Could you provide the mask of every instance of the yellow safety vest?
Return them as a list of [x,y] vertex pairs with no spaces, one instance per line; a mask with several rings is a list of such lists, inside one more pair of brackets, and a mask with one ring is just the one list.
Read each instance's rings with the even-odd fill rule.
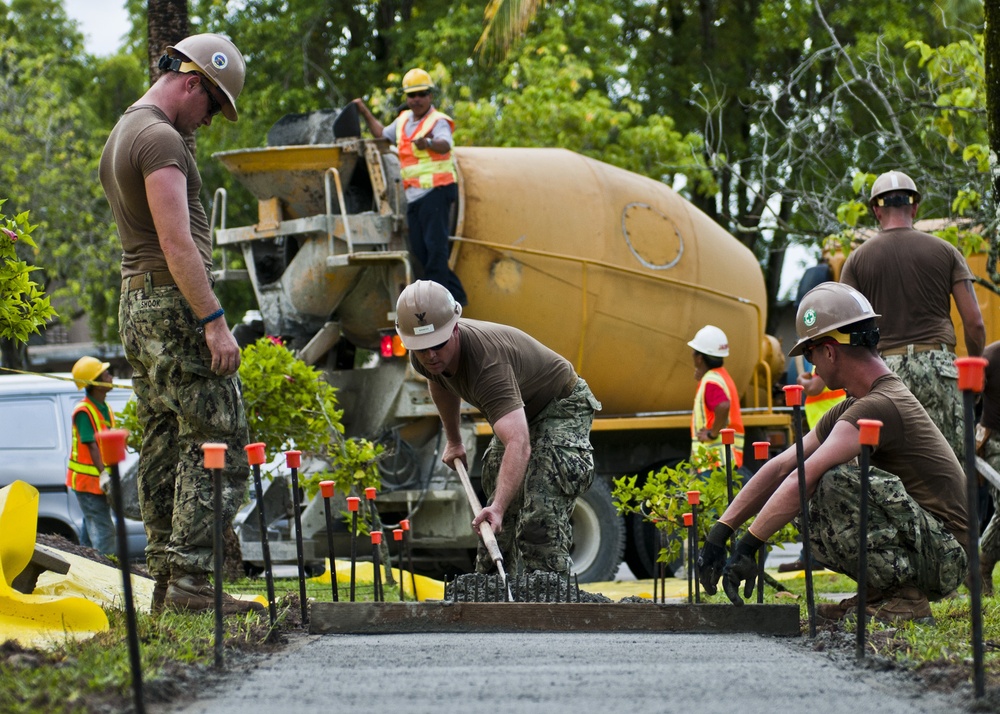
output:
[[738,400],[738,392],[733,381],[723,367],[707,371],[700,381],[696,395],[692,414],[691,437],[691,453],[692,459],[700,447],[704,447],[715,456],[717,466],[724,464],[725,453],[720,434],[713,442],[700,442],[697,437],[698,432],[704,428],[714,431],[715,414],[706,407],[704,397],[706,386],[711,383],[718,385],[725,393],[730,404],[729,427],[736,431],[732,448],[733,461],[736,468],[742,466],[745,432]]
[[94,428],[95,433],[114,427],[114,412],[109,407],[109,421],[105,422],[101,411],[90,399],[85,397],[74,409],[72,416],[72,436],[71,451],[67,473],[66,485],[74,490],[87,493],[104,494],[100,488],[99,477],[100,473],[94,464],[89,447],[81,442],[76,424],[76,415],[82,412],[87,414]]
[[454,184],[457,179],[451,151],[442,154],[426,149],[417,149],[413,142],[427,135],[439,120],[446,120],[454,133],[454,120],[434,108],[425,115],[411,135],[407,136],[405,130],[407,122],[412,117],[412,110],[407,110],[401,113],[396,122],[396,140],[404,188],[422,188],[427,189]]
[[822,392],[815,396],[806,396],[804,406],[807,421],[810,429],[814,429],[822,416],[834,405],[845,400],[847,395],[844,389],[831,390],[825,387]]

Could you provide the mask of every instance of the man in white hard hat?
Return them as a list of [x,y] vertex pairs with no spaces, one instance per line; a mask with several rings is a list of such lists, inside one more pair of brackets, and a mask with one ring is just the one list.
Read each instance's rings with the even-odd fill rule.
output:
[[[849,398],[831,408],[803,438],[812,555],[828,567],[857,579],[857,558],[860,546],[859,512],[860,471],[854,460],[860,453],[858,419],[874,419],[882,422],[879,443],[871,455],[867,569],[868,614],[884,620],[931,620],[930,600],[942,598],[963,582],[968,569],[965,475],[952,450],[918,401],[878,355],[877,315],[865,297],[849,286],[831,282],[819,285],[804,297],[796,317],[797,342],[790,355],[803,354],[830,387],[846,389]],[[743,597],[748,597],[755,581],[757,552],[768,539],[800,513],[796,447],[792,446],[764,465],[744,487],[709,532],[698,560],[699,578],[709,594],[714,594],[720,577],[729,599],[741,605],[740,587],[744,582]],[[839,604],[816,606],[819,616],[839,620],[856,608],[856,598]],[[725,541],[752,516],[753,521],[728,558]]]
[[[214,590],[207,577],[213,568],[212,524],[217,516],[230,522],[245,494],[249,469],[245,450],[249,435],[238,375],[240,352],[212,286],[212,241],[209,224],[201,199],[202,179],[184,136],[211,124],[217,113],[237,121],[236,101],[245,83],[245,61],[232,41],[217,34],[198,34],[167,47],[158,64],[163,73],[138,101],[128,108],[110,134],[100,160],[100,179],[113,212],[123,247],[121,297],[119,318],[121,342],[134,372],[133,379],[143,436],[138,469],[139,502],[147,537],[146,564],[156,583],[151,608],[196,611],[214,608]],[[207,441],[227,444],[223,514],[213,512],[212,480],[205,477],[201,445]],[[240,612],[260,607],[224,596],[226,612]]]
[[[496,323],[461,319],[461,307],[445,287],[430,281],[418,281],[406,287],[397,301],[396,331],[411,354],[412,367],[428,379],[430,393],[439,412],[447,441],[442,460],[452,469],[455,458],[466,464],[466,451],[459,428],[462,399],[480,410],[495,434],[483,458],[482,485],[490,500],[473,522],[473,529],[485,521],[493,527],[509,573],[539,571],[569,574],[571,537],[570,519],[577,498],[590,488],[594,475],[592,447],[589,438],[594,412],[602,407],[569,362],[522,331]],[[496,568],[493,561],[481,546],[476,570],[488,573]]]
[[[745,431],[741,415],[738,391],[732,379],[724,367],[724,358],[729,356],[728,338],[720,328],[712,325],[706,325],[698,331],[693,339],[687,343],[692,349],[695,377],[699,382],[692,413],[691,432],[691,462],[702,470],[708,470],[724,463],[724,449],[720,434],[723,428],[732,428],[736,432],[732,449],[732,458],[736,468],[742,467]],[[709,462],[703,463],[706,457],[701,454],[704,449]]]
[[445,286],[460,305],[467,305],[467,297],[460,280],[449,266],[451,210],[457,198],[457,176],[452,156],[454,121],[433,106],[434,83],[429,73],[420,68],[413,68],[404,75],[402,85],[407,107],[392,123],[385,127],[374,116],[361,98],[353,100],[364,118],[369,129],[376,138],[384,137],[397,146],[407,206],[407,221],[410,248],[423,270],[422,277]]
[[957,369],[954,364],[956,336],[951,319],[951,301],[953,297],[963,325],[966,351],[972,356],[981,355],[985,344],[985,327],[973,286],[974,277],[960,251],[946,241],[914,229],[913,224],[922,197],[912,179],[900,171],[889,171],[879,176],[871,188],[870,207],[882,230],[852,252],[843,267],[840,281],[861,291],[882,316],[879,325],[881,333],[880,352],[885,361],[923,405],[950,444],[960,462],[964,462],[964,422],[962,402],[957,385]]

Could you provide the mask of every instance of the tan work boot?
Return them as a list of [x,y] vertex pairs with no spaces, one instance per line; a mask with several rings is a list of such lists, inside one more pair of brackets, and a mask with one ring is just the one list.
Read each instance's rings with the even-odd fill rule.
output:
[[[855,595],[844,599],[837,603],[816,603],[815,610],[818,620],[833,622],[844,619],[857,613],[858,596]],[[880,590],[870,587],[866,590],[866,610],[872,605],[882,601],[884,595]]]
[[164,608],[165,598],[169,583],[169,579],[163,579],[157,578],[153,590],[150,609],[153,614],[161,612]]
[[[207,578],[201,575],[189,574],[171,580],[166,592],[164,606],[176,611],[198,612],[215,609],[215,591],[209,583]],[[239,600],[223,592],[222,597],[223,615],[240,614],[250,612],[264,613],[264,607],[257,601]]]
[[982,594],[991,596],[994,594],[993,581],[993,571],[996,564],[995,560],[985,558],[980,561],[980,570],[982,582]]
[[889,592],[885,599],[872,603],[866,607],[866,612],[871,617],[886,622],[894,622],[913,621],[923,624],[933,624],[934,621],[927,597],[918,589],[914,587],[905,587]]

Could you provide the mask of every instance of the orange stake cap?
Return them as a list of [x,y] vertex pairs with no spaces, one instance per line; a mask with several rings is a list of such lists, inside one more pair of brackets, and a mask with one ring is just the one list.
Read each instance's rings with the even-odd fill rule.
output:
[[880,429],[884,425],[880,420],[864,419],[858,419],[857,423],[859,430],[859,440],[860,444],[870,446],[877,446],[879,442]]
[[786,406],[790,407],[802,405],[804,387],[800,385],[788,385],[783,387],[785,395]]
[[692,505],[696,505],[700,504],[700,491],[691,490],[686,492],[688,503]]
[[334,494],[335,486],[335,482],[330,480],[326,480],[319,483],[321,494],[323,498],[332,498]]
[[348,510],[355,513],[359,509],[360,497],[349,497],[345,500],[347,500]]
[[371,537],[371,541],[373,545],[381,544],[382,540],[382,531],[374,531],[370,533]]
[[683,522],[685,527],[691,527],[693,524],[693,513],[689,512],[683,514]]
[[769,454],[770,442],[766,441],[758,441],[753,442],[754,454],[756,460],[767,460]]
[[126,449],[126,442],[129,432],[123,429],[101,430],[96,435],[102,459],[106,465],[118,464],[125,459]]
[[955,364],[958,368],[958,386],[961,391],[968,391],[978,393],[983,392],[985,385],[985,369],[988,364],[987,359],[980,357],[962,357],[954,360]]
[[400,522],[400,528],[404,531],[409,531],[410,529],[410,521],[407,519],[402,519]]
[[393,535],[393,539],[400,542],[403,538],[404,532],[401,528],[397,528],[392,531]]
[[227,445],[223,443],[206,443],[202,445],[204,457],[204,465],[206,469],[223,469],[225,466],[225,458],[227,449]]
[[248,444],[245,448],[250,465],[260,465],[265,463],[265,451],[266,445],[262,442],[258,442],[256,443]]
[[367,500],[375,500],[376,496],[377,489],[374,487],[367,487],[365,490],[365,496]]
[[720,430],[721,441],[725,445],[731,445],[735,443],[735,429],[729,428],[724,428]]
[[296,450],[290,450],[285,452],[286,460],[286,464],[288,468],[299,468],[301,465],[301,452]]

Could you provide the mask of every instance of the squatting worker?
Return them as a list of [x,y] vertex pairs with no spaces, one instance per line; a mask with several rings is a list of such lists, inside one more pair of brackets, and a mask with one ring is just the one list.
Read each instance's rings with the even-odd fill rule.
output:
[[[430,281],[418,281],[405,288],[397,302],[396,330],[410,353],[413,368],[428,379],[430,392],[441,418],[447,442],[442,461],[452,468],[455,458],[468,465],[459,425],[462,399],[480,410],[492,427],[494,436],[483,457],[482,485],[490,500],[473,522],[473,529],[486,520],[494,529],[509,572],[540,571],[568,574],[571,539],[570,519],[577,498],[588,490],[594,477],[594,461],[589,436],[595,410],[602,407],[568,361],[523,332],[509,326],[461,318],[461,307],[445,287]],[[490,573],[496,566],[481,546],[476,570]]]
[[[210,124],[217,113],[237,121],[236,100],[244,84],[246,63],[233,42],[216,34],[198,34],[169,47],[159,63],[163,73],[143,97],[127,109],[111,133],[101,157],[100,178],[115,218],[123,247],[120,334],[126,357],[134,370],[133,381],[143,435],[138,472],[139,500],[147,537],[146,564],[156,581],[152,609],[203,610],[214,607],[214,592],[207,576],[212,569],[213,519],[212,480],[205,475],[201,445],[207,441],[227,444],[223,519],[230,522],[246,492],[248,465],[244,448],[249,436],[237,373],[241,354],[211,285],[211,238],[206,214],[199,198],[203,182],[183,136]],[[259,606],[224,597],[226,612],[239,612]]]
[[448,266],[451,209],[457,198],[457,178],[452,156],[454,121],[432,105],[434,85],[429,74],[424,69],[413,68],[404,75],[402,85],[407,107],[392,123],[385,127],[375,118],[361,98],[353,100],[364,118],[370,131],[375,138],[384,137],[397,146],[407,206],[407,220],[410,248],[423,269],[422,277],[445,286],[460,305],[467,305],[467,297],[459,278]]
[[[823,565],[856,579],[860,539],[859,520],[860,468],[852,462],[860,453],[858,419],[876,419],[883,423],[878,444],[871,456],[867,560],[868,614],[883,620],[926,620],[932,616],[928,600],[943,598],[963,582],[968,568],[965,483],[963,471],[946,440],[917,400],[877,354],[877,315],[865,297],[850,286],[829,282],[817,286],[804,297],[796,317],[797,343],[790,354],[803,354],[830,388],[845,388],[850,398],[832,407],[803,438],[812,553]],[[793,446],[758,470],[711,529],[698,561],[699,580],[713,594],[721,574],[725,591],[734,604],[740,604],[739,585],[746,580],[744,596],[749,596],[756,574],[755,554],[763,543],[800,513],[796,450]],[[818,615],[829,620],[844,617],[856,606],[856,598],[816,607]],[[756,516],[727,561],[726,540],[752,516]]]
[[95,434],[115,427],[114,413],[106,402],[106,395],[113,389],[110,364],[89,356],[83,356],[75,363],[72,372],[77,389],[85,389],[85,397],[73,408],[71,450],[67,470],[66,484],[75,494],[84,516],[80,545],[94,548],[104,555],[115,555],[116,533],[107,496],[110,492],[110,476],[103,461]]
[[691,434],[691,461],[696,464],[700,459],[699,450],[706,447],[711,461],[707,466],[714,467],[724,463],[724,449],[720,434],[723,428],[732,428],[736,432],[731,454],[736,468],[742,467],[745,429],[742,421],[737,388],[724,366],[724,358],[729,355],[728,338],[721,329],[712,325],[707,325],[698,331],[693,339],[687,343],[692,349],[695,377],[699,384],[697,389],[692,413]]
[[957,386],[957,369],[954,364],[956,337],[950,311],[953,297],[963,325],[968,355],[981,355],[985,342],[985,328],[973,285],[974,278],[961,252],[946,241],[914,229],[913,224],[922,197],[912,179],[899,171],[890,171],[878,177],[872,187],[870,200],[871,208],[881,228],[880,232],[852,252],[843,266],[840,281],[859,290],[882,316],[879,326],[881,334],[880,352],[888,367],[895,372],[923,406],[948,441],[960,462],[964,462],[964,423],[962,399]]

